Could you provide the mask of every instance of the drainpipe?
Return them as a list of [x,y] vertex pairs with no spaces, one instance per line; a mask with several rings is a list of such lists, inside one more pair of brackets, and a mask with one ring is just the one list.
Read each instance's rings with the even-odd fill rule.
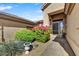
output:
[[5,42],[4,35],[4,26],[2,24],[2,42]]

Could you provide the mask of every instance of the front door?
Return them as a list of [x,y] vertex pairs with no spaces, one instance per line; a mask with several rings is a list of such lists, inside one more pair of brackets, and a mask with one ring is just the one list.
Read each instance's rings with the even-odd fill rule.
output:
[[58,22],[53,22],[53,34],[58,34]]
[[63,22],[61,21],[56,21],[54,22],[53,23],[53,34],[62,34],[63,24]]

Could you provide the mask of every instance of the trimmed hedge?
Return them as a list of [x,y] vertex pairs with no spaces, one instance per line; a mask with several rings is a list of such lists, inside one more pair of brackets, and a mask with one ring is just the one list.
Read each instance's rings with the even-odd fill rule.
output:
[[21,30],[17,32],[16,33],[16,39],[19,40],[23,41],[32,42],[33,41],[35,37],[35,33],[34,32],[30,30],[24,29],[25,30]]
[[37,30],[30,30],[25,29],[21,30],[17,32],[16,33],[16,39],[18,40],[30,42],[33,42],[34,40],[45,43],[46,42],[50,39],[50,30],[49,29],[47,30],[35,29]]

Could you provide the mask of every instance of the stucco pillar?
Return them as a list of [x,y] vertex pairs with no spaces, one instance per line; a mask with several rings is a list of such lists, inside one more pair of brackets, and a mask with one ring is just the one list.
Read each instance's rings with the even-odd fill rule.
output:
[[67,29],[66,24],[66,17],[64,17],[63,20],[64,24],[64,28],[62,29],[64,29],[64,33],[66,33],[66,27]]
[[44,16],[43,17],[44,22],[43,23],[44,26],[50,26],[50,24],[49,17],[47,13],[43,12]]

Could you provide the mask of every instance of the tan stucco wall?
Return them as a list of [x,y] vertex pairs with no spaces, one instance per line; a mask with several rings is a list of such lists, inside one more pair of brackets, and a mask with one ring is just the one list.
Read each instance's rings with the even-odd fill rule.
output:
[[44,19],[43,24],[45,27],[47,25],[48,27],[50,23],[49,22],[49,17],[47,13],[45,12],[43,12],[43,21]]
[[15,27],[26,27],[28,24],[21,23],[8,20],[4,19],[6,20],[3,19],[0,19],[0,25],[4,24],[2,25],[6,26]]
[[49,24],[49,18],[48,13],[49,13],[59,10],[64,9],[64,3],[53,3],[49,5],[43,12],[44,17],[43,15],[44,25],[45,25],[49,26],[50,22]]
[[26,29],[27,24],[17,22],[6,20],[0,19],[0,43],[2,41],[1,38],[2,33],[1,32],[1,26],[3,23],[4,27],[4,38],[6,41],[13,40],[15,39],[15,35],[16,31],[17,31],[25,27]]
[[[14,27],[4,27],[4,38],[6,42],[10,40],[15,40],[15,35],[18,30],[23,29],[24,28]],[[0,28],[0,42],[2,42],[1,37],[2,33],[1,32],[1,25]]]
[[63,9],[64,7],[64,3],[53,3],[49,5],[44,11],[44,12],[49,13],[59,10]]
[[73,10],[70,15],[67,16],[67,39],[71,46],[76,55],[79,55],[79,28],[78,30],[79,26],[79,4],[76,4]]

